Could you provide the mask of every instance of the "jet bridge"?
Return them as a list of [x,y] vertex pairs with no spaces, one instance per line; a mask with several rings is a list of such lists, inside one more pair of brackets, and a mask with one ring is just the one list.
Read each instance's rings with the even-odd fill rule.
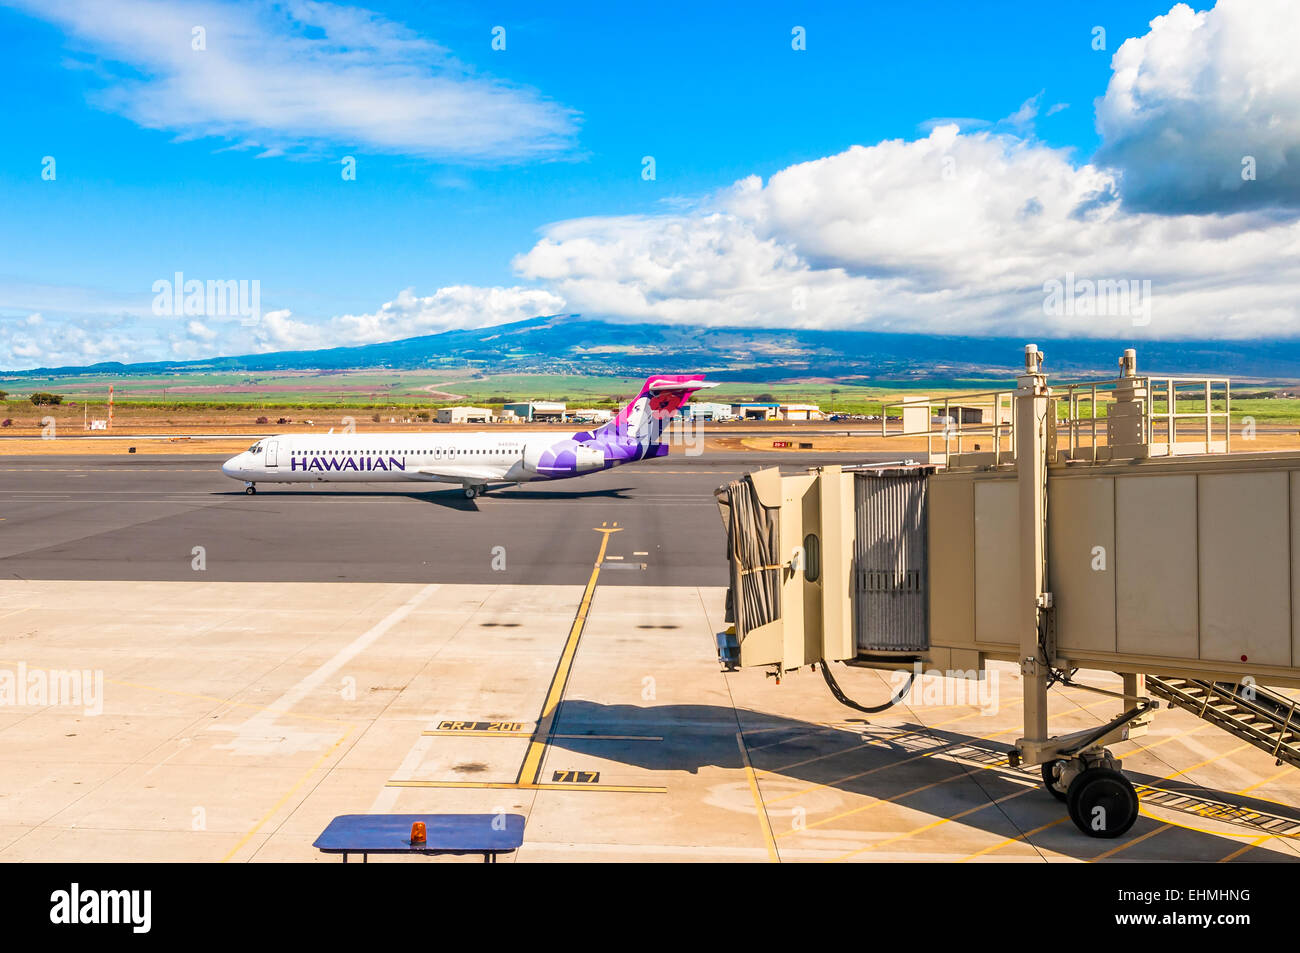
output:
[[[981,677],[988,660],[1017,662],[1024,679],[1024,731],[1011,756],[1012,765],[1042,764],[1044,784],[1088,835],[1115,838],[1137,819],[1137,795],[1106,746],[1144,732],[1160,696],[1292,764],[1300,764],[1300,722],[1291,699],[1260,686],[1300,687],[1300,453],[1231,453],[1231,393],[1228,379],[1138,375],[1134,351],[1125,352],[1118,378],[1048,387],[1041,352],[1030,344],[1016,390],[961,397],[962,414],[945,413],[945,401],[922,399],[898,404],[904,426],[885,435],[926,433],[930,444],[926,462],[818,468],[785,478],[775,468],[760,470],[717,490],[730,548],[729,630],[719,636],[720,656],[730,666],[769,666],[779,673],[819,662],[836,698],[845,699],[824,662]],[[1079,669],[1111,670],[1123,676],[1115,717],[1094,729],[1058,736],[1048,729],[1047,690]]]

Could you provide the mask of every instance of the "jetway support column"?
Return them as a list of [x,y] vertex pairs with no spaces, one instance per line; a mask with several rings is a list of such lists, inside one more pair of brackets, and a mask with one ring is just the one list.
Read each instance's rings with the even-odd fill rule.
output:
[[1046,505],[1050,399],[1050,391],[1041,367],[1044,356],[1035,345],[1027,345],[1025,351],[1025,374],[1019,377],[1015,401],[1016,460],[1019,501],[1019,605],[1016,615],[1020,652],[1020,666],[1023,679],[1024,737],[1016,743],[1021,760],[1030,763],[1038,762],[1037,749],[1048,742],[1047,680],[1053,655],[1048,621],[1052,595],[1046,590]]

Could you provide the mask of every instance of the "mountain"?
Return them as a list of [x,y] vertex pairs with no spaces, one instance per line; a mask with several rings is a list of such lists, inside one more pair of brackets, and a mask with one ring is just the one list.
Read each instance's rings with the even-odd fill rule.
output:
[[[177,362],[105,363],[79,367],[42,368],[20,372],[22,376],[67,376],[100,373],[121,375],[165,372],[327,370],[381,367],[399,369],[470,367],[494,373],[559,373],[636,376],[671,370],[724,372],[729,380],[779,381],[785,379],[866,377],[879,380],[918,380],[964,378],[1005,378],[1018,372],[1026,339],[895,334],[864,331],[791,330],[624,323],[572,314],[542,316],[494,327],[451,331],[388,342],[308,351],[284,351]],[[1039,338],[1034,341],[1046,353],[1049,373],[1113,374],[1124,347],[1137,346],[1140,372],[1207,374],[1271,380],[1300,379],[1300,341],[1164,341]]]

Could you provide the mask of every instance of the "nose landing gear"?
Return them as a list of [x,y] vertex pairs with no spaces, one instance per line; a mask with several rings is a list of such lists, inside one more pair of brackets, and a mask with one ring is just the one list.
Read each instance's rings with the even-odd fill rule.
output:
[[254,483],[250,482],[246,482],[244,492],[248,495],[255,495],[257,491]]

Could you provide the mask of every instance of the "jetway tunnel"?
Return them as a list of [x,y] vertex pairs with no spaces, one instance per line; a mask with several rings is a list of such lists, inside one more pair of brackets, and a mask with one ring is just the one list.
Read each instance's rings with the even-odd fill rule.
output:
[[[1137,820],[1138,796],[1106,746],[1142,734],[1161,698],[1269,752],[1280,761],[1300,766],[1300,728],[1292,699],[1263,686],[1300,687],[1300,453],[1235,453],[1231,451],[1231,383],[1221,378],[1159,378],[1138,376],[1134,351],[1124,353],[1119,378],[1049,388],[1038,349],[1030,345],[1017,390],[984,395],[997,412],[953,420],[937,401],[908,402],[900,435],[927,436],[930,459],[882,465],[828,466],[784,478],[776,468],[756,471],[717,490],[729,546],[728,630],[719,636],[720,657],[730,666],[770,666],[778,673],[819,663],[837,697],[845,700],[824,662],[981,678],[988,660],[1016,662],[1025,681],[1024,732],[1011,755],[1013,765],[1041,764],[1045,787],[1068,805],[1074,823],[1091,836],[1119,837]],[[1049,733],[1046,692],[1081,668],[1121,674],[1116,716],[1095,729],[1058,736]]]

